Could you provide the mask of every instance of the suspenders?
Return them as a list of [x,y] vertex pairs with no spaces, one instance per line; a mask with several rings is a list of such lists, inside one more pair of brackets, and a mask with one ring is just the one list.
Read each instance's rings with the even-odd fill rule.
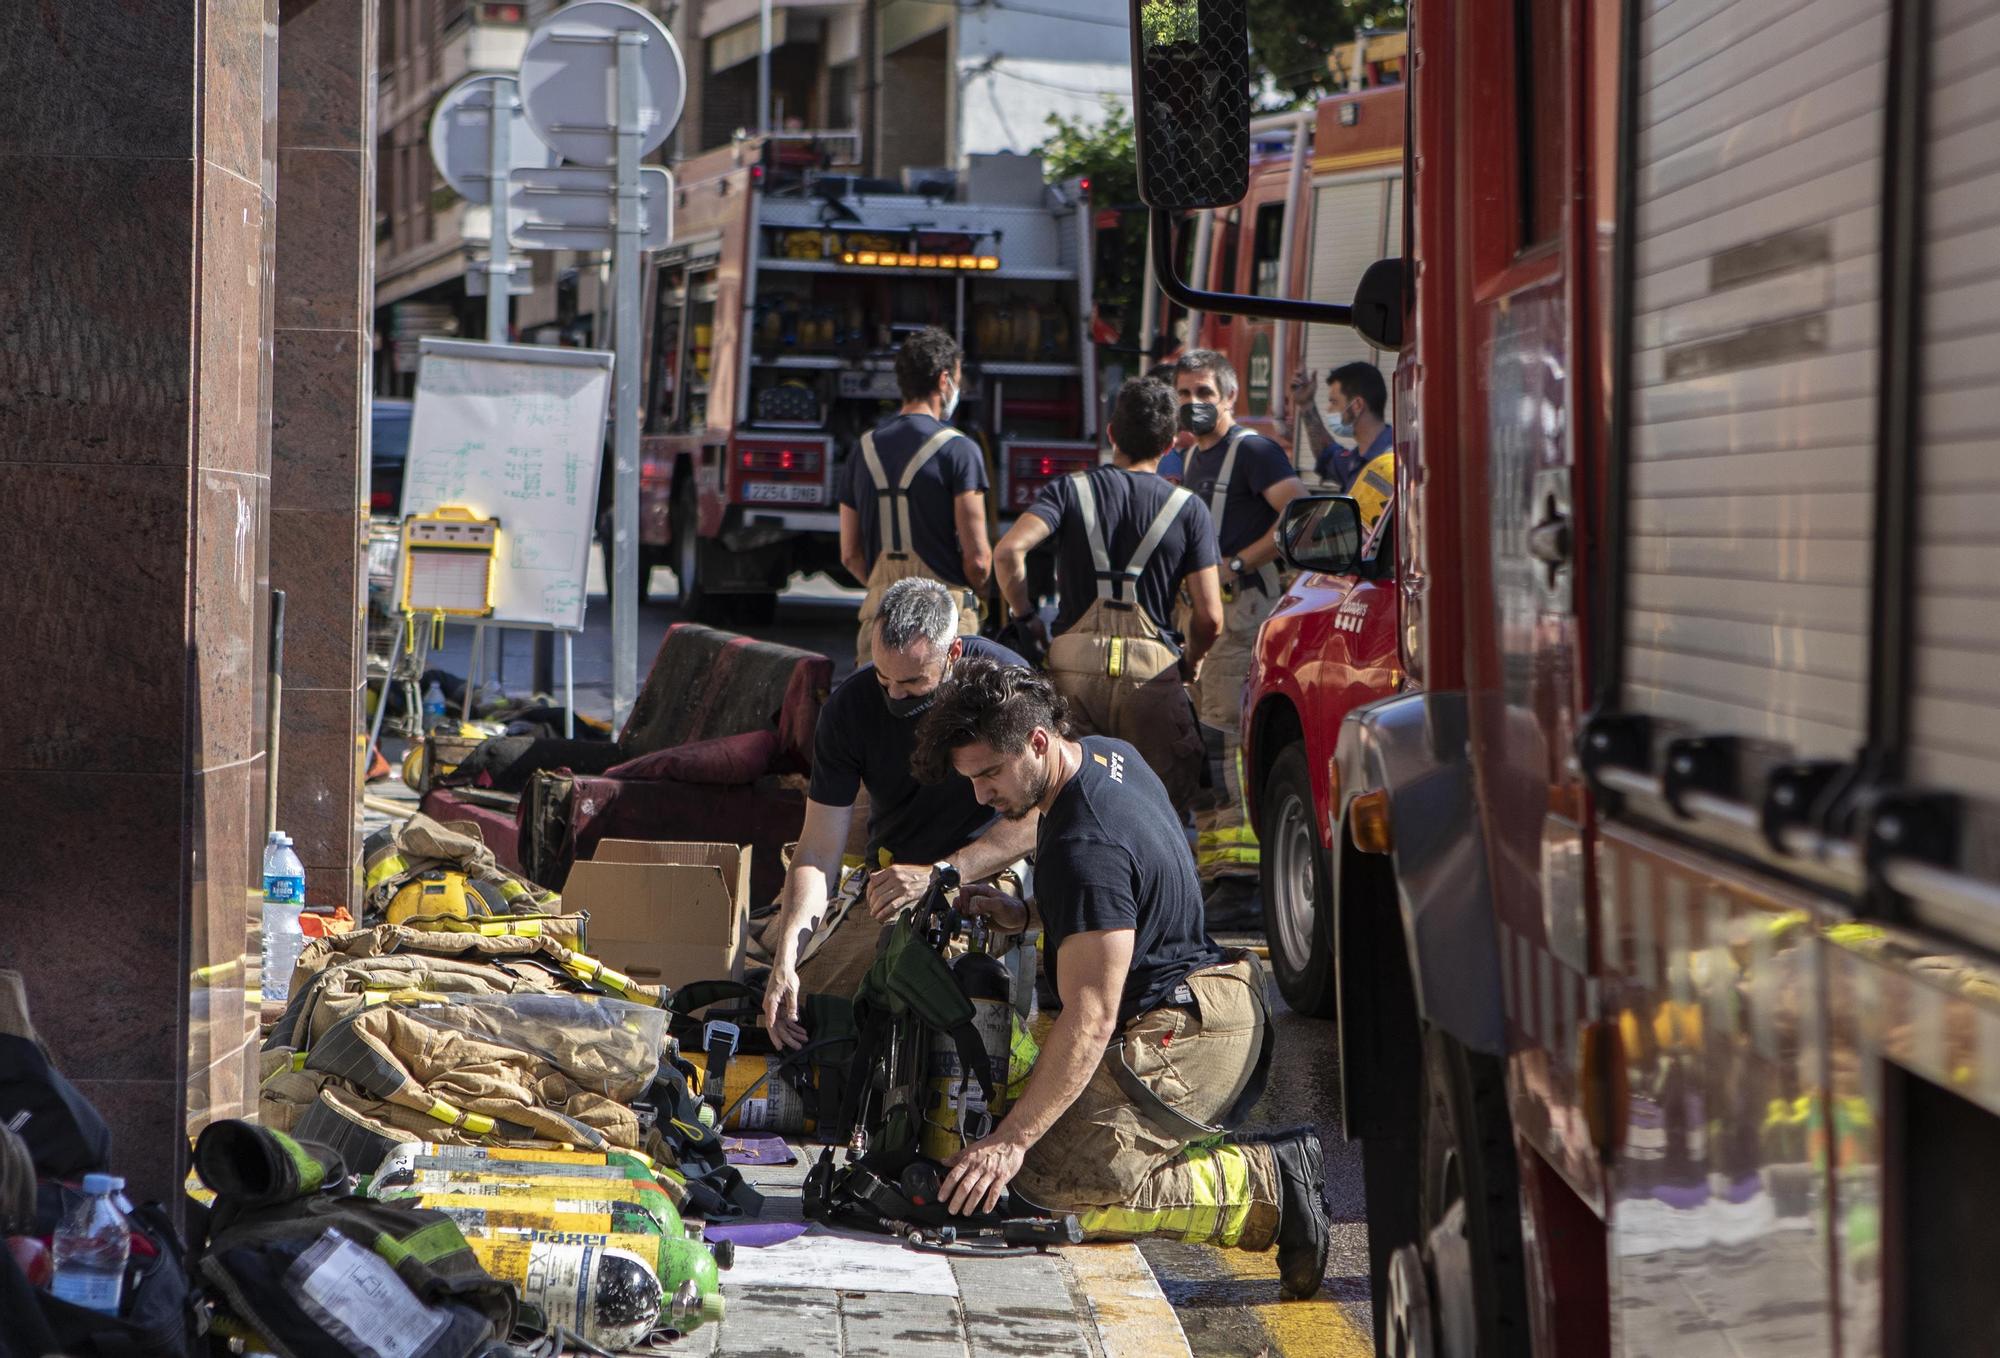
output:
[[908,504],[908,494],[916,476],[932,457],[954,438],[959,437],[959,432],[948,426],[937,431],[918,449],[905,466],[896,485],[891,486],[877,453],[872,431],[864,433],[860,440],[860,450],[876,492],[876,506],[880,517],[879,540],[880,550],[887,555],[900,556],[911,550],[912,533]]
[[[1219,473],[1209,497],[1209,503],[1214,530],[1218,536],[1218,545],[1236,458],[1241,439],[1250,431],[1240,424],[1234,426],[1225,437],[1225,454]],[[1275,600],[1280,592],[1278,586],[1280,578],[1272,563],[1266,563],[1255,572],[1255,577],[1269,599]]]
[[1132,603],[1136,582],[1192,494],[1184,488],[1176,487],[1151,523],[1124,567],[1115,570],[1111,567],[1106,539],[1101,527],[1088,474],[1079,472],[1070,476],[1095,567],[1097,598],[1106,601]]

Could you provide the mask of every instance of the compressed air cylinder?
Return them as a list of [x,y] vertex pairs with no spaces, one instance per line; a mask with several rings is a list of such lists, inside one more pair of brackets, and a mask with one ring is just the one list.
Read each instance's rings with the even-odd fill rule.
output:
[[512,1283],[525,1301],[539,1308],[550,1320],[598,1346],[617,1351],[642,1343],[658,1326],[667,1295],[651,1266],[633,1251],[596,1245],[481,1238],[467,1240],[479,1262],[494,1278]]
[[1011,979],[1005,967],[976,945],[951,963],[951,972],[972,1005],[974,1027],[987,1054],[988,1068],[994,1080],[994,1097],[989,1103],[975,1075],[965,1070],[951,1033],[933,1032],[928,1063],[929,1077],[921,1143],[925,1156],[944,1161],[967,1144],[986,1135],[1005,1112],[1011,1041],[1015,1024]]
[[654,1184],[625,1178],[591,1178],[487,1173],[431,1169],[399,1175],[396,1182],[384,1182],[378,1177],[372,1184],[369,1195],[381,1198],[419,1194],[449,1194],[472,1197],[551,1196],[584,1201],[628,1201],[641,1207],[658,1221],[660,1230],[679,1232],[682,1222],[674,1201]]
[[[800,1093],[792,1083],[797,1067],[773,1074],[782,1057],[775,1055],[739,1054],[729,1062],[724,1077],[724,1107],[730,1110],[724,1130],[787,1136],[804,1136],[815,1130]],[[705,1073],[705,1054],[700,1052],[686,1052],[683,1057]]]
[[[690,1227],[687,1234],[678,1236],[497,1227],[485,1232],[468,1233],[468,1238],[596,1246],[600,1248],[623,1250],[649,1262],[670,1303],[670,1325],[683,1333],[722,1317],[719,1274],[733,1256],[733,1246],[710,1247],[699,1238],[699,1227]],[[674,1304],[692,1284],[694,1305]]]
[[477,1231],[500,1226],[600,1233],[656,1234],[665,1231],[663,1222],[641,1205],[627,1201],[575,1199],[544,1195],[528,1196],[453,1192],[417,1195],[403,1200],[420,1207],[441,1211]]

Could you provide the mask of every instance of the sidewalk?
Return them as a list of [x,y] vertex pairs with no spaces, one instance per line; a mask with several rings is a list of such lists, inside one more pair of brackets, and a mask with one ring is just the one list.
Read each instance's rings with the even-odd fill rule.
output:
[[[1167,1358],[1190,1353],[1179,1322],[1135,1245],[1084,1246],[1000,1259],[955,1258],[912,1251],[884,1237],[815,1227],[805,1236],[768,1249],[738,1249],[735,1267],[722,1277],[727,1313],[720,1326],[705,1328],[671,1346],[674,1353],[765,1358]],[[787,1167],[745,1167],[745,1175],[767,1195],[761,1222],[800,1222],[801,1189],[815,1146],[793,1146],[797,1162]]]

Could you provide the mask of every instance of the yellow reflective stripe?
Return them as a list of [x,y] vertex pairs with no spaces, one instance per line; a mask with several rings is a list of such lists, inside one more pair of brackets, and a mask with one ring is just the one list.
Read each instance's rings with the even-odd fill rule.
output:
[[1169,1236],[1188,1244],[1239,1245],[1254,1205],[1250,1188],[1250,1161],[1243,1147],[1225,1145],[1206,1150],[1190,1148],[1184,1152],[1177,1167],[1185,1173],[1189,1203],[1150,1208],[1121,1205],[1086,1209],[1076,1213],[1087,1239]]
[[494,1119],[487,1115],[472,1113],[464,1113],[461,1125],[462,1129],[476,1135],[488,1135],[494,1131],[496,1124]]
[[530,894],[530,889],[521,883],[508,879],[501,879],[499,884],[502,896],[507,899],[516,899],[522,896]]
[[409,866],[408,860],[398,852],[391,852],[367,866],[364,881],[364,891],[371,892],[391,877],[407,871]]
[[293,1072],[303,1071],[307,1060],[308,1052],[301,1050],[293,1053],[290,1059],[289,1067]]
[[1114,678],[1122,676],[1125,666],[1125,639],[1121,637],[1112,637],[1109,643],[1107,662],[1107,675]]

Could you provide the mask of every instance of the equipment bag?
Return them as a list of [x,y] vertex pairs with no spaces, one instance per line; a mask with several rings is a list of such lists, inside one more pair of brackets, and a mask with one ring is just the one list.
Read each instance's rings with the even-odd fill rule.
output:
[[0,1032],[0,1123],[13,1128],[27,1144],[37,1174],[50,1178],[72,1178],[109,1168],[112,1141],[108,1127],[96,1110],[54,1066],[39,1042],[29,1037]]

